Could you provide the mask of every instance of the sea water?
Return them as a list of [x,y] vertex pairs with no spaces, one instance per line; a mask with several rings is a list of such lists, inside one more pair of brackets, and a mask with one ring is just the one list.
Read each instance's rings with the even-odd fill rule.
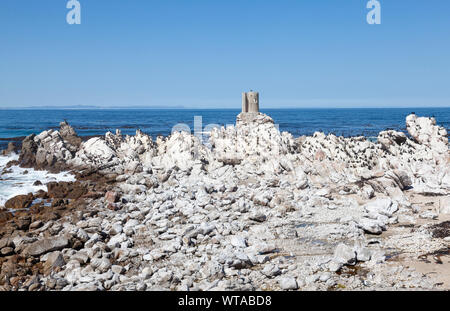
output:
[[[13,160],[17,160],[19,156],[15,154],[8,156],[0,156],[0,206],[4,206],[5,202],[9,199],[15,196],[31,193],[35,193],[40,190],[47,191],[46,183],[53,181],[76,181],[73,175],[67,172],[57,173],[59,174],[53,174],[46,171],[39,171],[27,168],[21,168],[17,166],[13,166],[9,168],[6,168],[7,163]],[[32,185],[37,181],[41,181],[42,185],[36,186]]]
[[[186,124],[194,133],[194,117],[201,117],[202,130],[210,124],[216,124],[220,126],[235,124],[239,109],[79,109],[54,110],[46,109],[24,109],[20,110],[0,109],[0,140],[0,148],[7,148],[8,138],[28,136],[32,133],[36,134],[49,129],[58,129],[61,121],[66,120],[72,125],[80,136],[104,135],[108,131],[121,130],[123,134],[134,135],[138,128],[154,138],[159,135],[167,136],[178,123]],[[449,129],[450,125],[450,108],[354,108],[352,109],[262,109],[262,112],[268,114],[278,126],[280,130],[289,132],[295,137],[303,135],[311,135],[317,131],[345,136],[365,136],[372,139],[376,138],[379,132],[388,129],[406,132],[405,118],[414,111],[418,116],[436,117],[437,124]]]
[[[235,124],[236,116],[240,113],[240,109],[60,109],[56,110],[46,109],[0,109],[0,149],[6,148],[9,141],[16,141],[12,138],[36,134],[49,129],[58,129],[61,121],[66,120],[72,125],[80,136],[104,135],[108,131],[121,130],[123,134],[134,135],[138,128],[154,138],[159,135],[167,136],[178,123],[186,124],[194,134],[194,122],[195,118],[201,117],[201,132],[210,124],[222,125]],[[334,109],[262,109],[262,112],[268,114],[278,126],[281,131],[287,131],[296,137],[303,135],[311,135],[317,131],[345,136],[365,136],[370,140],[375,141],[380,131],[391,129],[407,133],[405,119],[410,113],[414,112],[419,116],[435,117],[438,125],[442,126],[448,130],[450,126],[450,108],[372,108]],[[43,190],[47,190],[45,184],[51,181],[71,181],[75,178],[67,173],[56,174],[13,166],[8,173],[0,175],[0,207],[8,199],[16,195]],[[9,157],[0,157],[0,174],[9,161],[18,159],[17,154]],[[42,182],[42,186],[32,186],[37,179]],[[23,173],[28,170],[28,174]]]

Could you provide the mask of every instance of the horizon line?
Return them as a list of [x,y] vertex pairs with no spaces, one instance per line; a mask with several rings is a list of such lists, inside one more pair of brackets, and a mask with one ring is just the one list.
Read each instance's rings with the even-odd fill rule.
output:
[[[137,110],[141,109],[144,110],[148,109],[159,110],[166,110],[164,109],[173,110],[240,110],[240,107],[232,108],[227,108],[213,107],[207,108],[203,107],[175,106],[162,107],[140,106],[129,107],[121,106],[116,107],[112,106],[87,106],[85,107],[81,106],[73,107],[69,106],[65,107],[49,106],[37,107],[24,106],[26,107],[0,107],[0,110]],[[328,106],[318,107],[287,107],[289,106],[273,107],[269,106],[269,107],[259,109],[262,110],[287,109],[307,109],[311,110],[328,109],[436,109],[434,108],[446,109],[450,108],[450,106],[388,106],[390,107],[382,106],[351,107]]]

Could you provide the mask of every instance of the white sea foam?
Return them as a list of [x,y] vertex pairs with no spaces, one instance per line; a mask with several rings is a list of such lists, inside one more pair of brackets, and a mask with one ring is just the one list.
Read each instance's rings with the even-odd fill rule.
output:
[[[37,171],[33,169],[26,169],[14,166],[6,170],[7,174],[1,174],[5,169],[6,164],[10,161],[19,159],[18,155],[15,154],[10,156],[0,156],[0,206],[4,206],[5,202],[14,196],[31,193],[29,192],[35,193],[40,190],[47,191],[46,183],[53,181],[75,181],[74,175],[64,172],[57,174],[52,174],[46,171]],[[40,181],[43,185],[37,186],[33,185],[36,181]],[[25,170],[29,173],[24,174]]]

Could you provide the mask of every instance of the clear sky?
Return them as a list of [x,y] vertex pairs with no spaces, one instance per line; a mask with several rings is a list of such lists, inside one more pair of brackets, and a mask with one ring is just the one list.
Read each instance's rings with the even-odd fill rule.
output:
[[380,0],[382,25],[370,25],[366,23],[367,0],[178,0],[81,0],[81,25],[69,25],[66,21],[66,0],[0,0],[0,107],[93,105],[106,107],[129,106],[179,106],[205,108],[240,108],[241,92],[252,89],[260,91],[261,107],[377,107],[450,106],[450,0]]

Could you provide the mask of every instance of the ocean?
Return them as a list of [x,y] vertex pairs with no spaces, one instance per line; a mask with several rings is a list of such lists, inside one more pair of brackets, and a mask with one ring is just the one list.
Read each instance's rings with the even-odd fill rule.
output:
[[[210,124],[226,125],[235,123],[236,116],[241,111],[237,109],[217,109],[213,110],[187,109],[98,109],[34,110],[28,109],[18,110],[2,109],[0,113],[0,148],[5,148],[10,139],[29,135],[33,133],[37,134],[47,129],[58,129],[61,121],[66,120],[72,125],[80,136],[104,135],[106,131],[113,131],[119,129],[125,134],[135,135],[136,129],[139,129],[155,138],[159,135],[168,136],[175,125],[181,123],[187,124],[193,133],[194,127],[194,116],[202,116],[202,128]],[[356,109],[265,109],[261,111],[272,117],[281,131],[287,131],[295,136],[310,135],[317,131],[346,136],[357,136],[376,137],[381,130],[392,129],[406,132],[405,123],[406,116],[413,112],[420,116],[434,116],[438,124],[448,129],[450,125],[450,107],[448,108],[396,108]]]
[[[27,109],[21,110],[13,110],[5,109],[0,111],[0,149],[6,148],[9,141],[17,141],[19,137],[23,137],[33,133],[37,134],[47,129],[58,129],[61,121],[66,120],[72,125],[80,136],[87,136],[104,135],[106,131],[114,131],[119,128],[123,134],[133,135],[139,129],[155,138],[159,135],[168,136],[174,126],[181,123],[186,124],[194,131],[194,117],[201,117],[202,129],[208,125],[213,124],[221,125],[235,124],[236,116],[241,111],[232,109],[212,110],[178,109],[124,109],[36,110]],[[420,116],[434,116],[438,124],[448,129],[450,125],[450,108],[401,108],[397,109],[266,109],[261,111],[272,117],[281,131],[288,131],[295,136],[310,135],[317,131],[346,136],[358,136],[363,135],[371,139],[375,139],[380,131],[390,129],[406,132],[405,123],[406,116],[413,112]],[[32,169],[23,169],[15,166],[5,171],[5,165],[11,160],[18,159],[17,154],[7,157],[0,156],[0,177],[0,207],[4,204],[6,200],[16,195],[43,190],[47,190],[45,184],[50,181],[68,181],[75,180],[73,176],[67,173],[53,174],[43,171],[36,171]],[[40,180],[43,185],[39,186],[32,185],[36,180]]]
[[[64,172],[57,174],[52,174],[45,171],[36,171],[33,169],[26,169],[14,166],[8,169],[4,168],[9,161],[18,159],[18,155],[14,154],[8,157],[0,156],[0,207],[4,205],[7,200],[17,195],[27,194],[31,192],[35,193],[40,190],[44,190],[47,191],[46,183],[53,181],[75,181],[74,176],[66,172]],[[33,184],[38,180],[43,184],[41,185],[37,185]]]

